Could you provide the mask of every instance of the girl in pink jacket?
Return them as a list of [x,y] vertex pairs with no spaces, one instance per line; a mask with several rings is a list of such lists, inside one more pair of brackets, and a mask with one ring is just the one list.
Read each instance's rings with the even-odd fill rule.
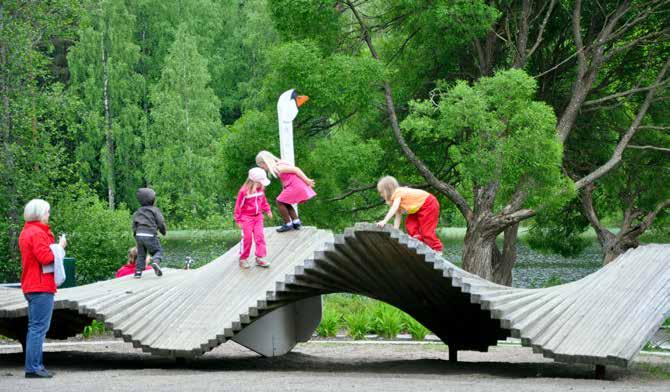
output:
[[234,217],[235,221],[242,231],[242,238],[240,248],[239,264],[241,268],[251,268],[248,259],[251,251],[252,241],[255,243],[255,256],[256,265],[267,268],[270,264],[263,259],[267,254],[264,236],[263,213],[267,213],[268,217],[272,218],[272,212],[264,194],[264,189],[270,182],[267,177],[266,172],[262,169],[257,167],[249,170],[248,178],[242,186],[238,194],[234,210]]

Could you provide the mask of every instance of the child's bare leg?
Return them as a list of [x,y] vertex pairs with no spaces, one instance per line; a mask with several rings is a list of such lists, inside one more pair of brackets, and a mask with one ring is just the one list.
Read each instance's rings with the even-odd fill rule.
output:
[[298,215],[293,205],[287,204],[286,204],[289,216],[290,216],[291,220],[296,221],[294,220],[298,220]]
[[293,208],[289,205],[278,201],[276,203],[280,213],[283,219],[285,224],[289,224],[290,223],[292,219],[288,209],[289,207]]

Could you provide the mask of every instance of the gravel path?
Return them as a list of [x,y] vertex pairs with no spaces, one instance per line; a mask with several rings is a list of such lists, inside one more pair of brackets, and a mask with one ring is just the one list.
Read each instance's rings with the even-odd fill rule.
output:
[[15,345],[0,345],[0,391],[156,391],[211,390],[252,391],[256,390],[325,392],[357,389],[361,391],[483,391],[510,392],[533,391],[670,391],[670,356],[640,355],[629,369],[608,368],[607,380],[592,380],[593,369],[587,366],[559,364],[532,353],[531,349],[515,346],[492,347],[489,353],[459,352],[459,364],[449,364],[447,348],[442,344],[358,344],[315,342],[301,344],[285,357],[264,358],[232,342],[223,345],[202,357],[183,363],[148,355],[123,342],[102,339],[92,344],[76,342],[47,346],[44,360],[48,368],[58,374],[52,380],[28,380],[24,378],[21,357]]

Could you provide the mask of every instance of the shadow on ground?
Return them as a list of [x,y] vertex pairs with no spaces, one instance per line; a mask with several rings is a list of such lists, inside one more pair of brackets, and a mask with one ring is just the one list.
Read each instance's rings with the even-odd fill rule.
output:
[[[451,363],[444,359],[367,360],[345,358],[341,359],[311,355],[297,352],[291,352],[281,357],[271,358],[245,355],[205,356],[189,360],[178,360],[153,356],[142,353],[128,353],[68,351],[44,352],[44,361],[52,371],[93,371],[112,370],[169,369],[191,371],[232,371],[239,372],[250,371],[289,372],[360,373],[426,375],[479,375],[504,378],[555,378],[594,379],[593,366],[564,364],[551,362],[543,363],[519,362],[514,363],[500,362],[465,362]],[[23,367],[23,358],[21,353],[0,354],[0,367]],[[609,367],[606,380],[616,380],[633,376],[638,372],[634,369],[624,369]]]

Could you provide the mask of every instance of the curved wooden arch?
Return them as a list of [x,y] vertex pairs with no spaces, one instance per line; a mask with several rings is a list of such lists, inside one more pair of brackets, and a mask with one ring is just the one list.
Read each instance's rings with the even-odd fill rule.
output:
[[[101,320],[118,336],[152,354],[185,357],[201,355],[231,338],[265,355],[280,355],[290,350],[296,342],[309,339],[320,318],[320,295],[338,292],[356,293],[389,303],[413,316],[454,349],[486,351],[499,340],[510,336],[521,338],[522,344],[547,357],[564,362],[626,366],[670,313],[670,245],[648,245],[629,251],[617,260],[579,281],[543,289],[523,289],[497,285],[466,272],[445,260],[422,243],[391,227],[381,229],[369,224],[359,224],[334,237],[330,232],[313,228],[279,234],[270,229],[265,232],[272,268],[243,270],[237,266],[238,245],[214,261],[196,270],[168,270],[162,279],[147,273],[141,280],[126,277],[58,291],[49,337],[63,338],[77,334],[93,319]],[[25,329],[27,306],[19,289],[0,289],[0,333],[17,339]],[[287,340],[282,348],[275,346],[278,337]],[[262,346],[268,336],[272,337],[273,347]]]

